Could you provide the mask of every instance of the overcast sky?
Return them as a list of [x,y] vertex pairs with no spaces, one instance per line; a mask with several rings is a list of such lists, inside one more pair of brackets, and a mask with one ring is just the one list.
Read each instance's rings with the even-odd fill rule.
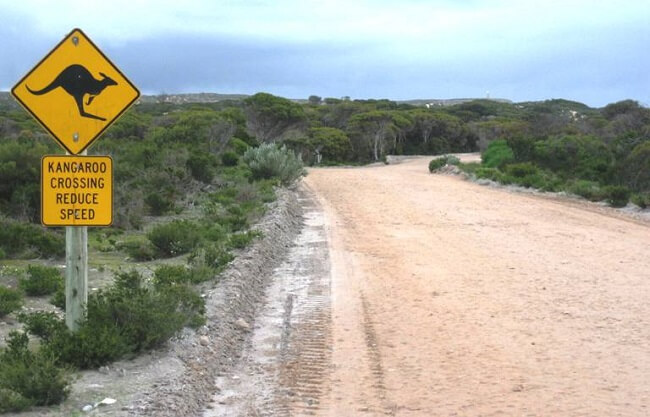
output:
[[395,99],[489,97],[522,101],[561,98],[579,101],[595,107],[630,98],[650,106],[650,1],[642,0],[239,0],[0,0],[0,90],[8,90],[75,27],[81,28],[144,94],[203,92],[252,94],[261,91],[292,98],[305,98],[313,94],[324,97],[381,98]]

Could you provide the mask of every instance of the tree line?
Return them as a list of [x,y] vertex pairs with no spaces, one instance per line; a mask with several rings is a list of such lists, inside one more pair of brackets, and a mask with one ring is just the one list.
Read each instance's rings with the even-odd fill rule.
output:
[[[633,100],[625,100],[597,109],[569,100],[513,103],[484,100],[473,100],[450,106],[419,106],[387,100],[358,100],[311,97],[300,102],[264,93],[259,93],[244,99],[196,104],[174,104],[162,100],[137,104],[91,147],[90,154],[110,154],[115,162],[115,218],[117,227],[139,227],[142,216],[173,210],[175,201],[182,200],[190,192],[218,180],[214,175],[218,167],[227,164],[236,165],[247,148],[273,142],[293,150],[307,165],[360,164],[384,160],[387,155],[427,154],[431,155],[484,150],[495,140],[506,141],[517,162],[530,161],[540,167],[565,175],[608,184],[623,185],[638,193],[650,190],[650,110]],[[0,107],[0,211],[3,216],[35,222],[40,220],[40,157],[45,154],[61,153],[60,149],[25,112],[11,103],[1,102]]]

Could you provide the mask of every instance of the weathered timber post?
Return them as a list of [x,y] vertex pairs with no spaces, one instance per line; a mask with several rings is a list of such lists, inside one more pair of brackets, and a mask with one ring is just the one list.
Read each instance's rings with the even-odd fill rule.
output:
[[66,279],[65,285],[66,305],[66,310],[65,319],[67,327],[72,331],[78,330],[80,321],[83,319],[88,296],[87,286],[88,274],[87,231],[87,226],[66,226],[66,271],[65,275]]
[[[68,328],[73,332],[78,330],[80,321],[84,318],[88,295],[87,287],[88,277],[88,257],[87,234],[87,226],[66,226],[66,271],[65,275],[66,279],[65,285],[66,307],[65,321]],[[87,155],[85,150],[80,154]]]

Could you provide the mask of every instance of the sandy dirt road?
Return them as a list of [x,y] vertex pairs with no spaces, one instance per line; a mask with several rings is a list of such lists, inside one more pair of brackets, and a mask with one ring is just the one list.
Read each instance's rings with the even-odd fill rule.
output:
[[[324,209],[331,265],[331,289],[330,370],[324,379],[318,406],[303,413],[330,416],[650,416],[650,226],[579,205],[477,185],[454,177],[428,174],[426,158],[393,166],[311,169],[303,184]],[[294,408],[292,415],[302,415],[303,411]]]

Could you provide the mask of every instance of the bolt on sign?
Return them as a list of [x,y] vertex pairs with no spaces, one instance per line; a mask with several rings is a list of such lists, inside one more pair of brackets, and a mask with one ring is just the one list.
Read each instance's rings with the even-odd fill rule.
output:
[[81,153],[96,139],[136,101],[140,95],[138,90],[80,29],[74,29],[26,75],[13,87],[12,94],[21,104],[69,153],[75,155]]
[[45,155],[41,161],[41,184],[42,188],[41,211],[42,223],[46,226],[109,226],[112,222],[113,193],[112,186],[112,175],[113,171],[112,160],[109,156],[99,156]]

